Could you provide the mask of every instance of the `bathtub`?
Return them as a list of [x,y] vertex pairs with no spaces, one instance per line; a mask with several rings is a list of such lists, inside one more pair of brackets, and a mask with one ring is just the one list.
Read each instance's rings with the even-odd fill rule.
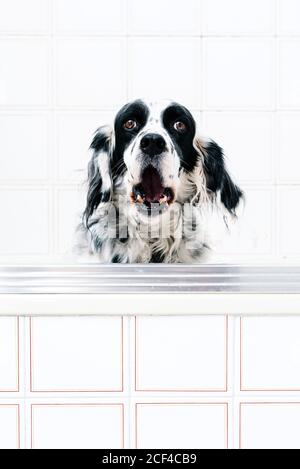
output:
[[13,448],[251,448],[300,448],[298,425],[300,418],[300,268],[296,266],[276,265],[208,265],[196,266],[174,265],[48,265],[44,266],[9,266],[0,268],[0,447]]

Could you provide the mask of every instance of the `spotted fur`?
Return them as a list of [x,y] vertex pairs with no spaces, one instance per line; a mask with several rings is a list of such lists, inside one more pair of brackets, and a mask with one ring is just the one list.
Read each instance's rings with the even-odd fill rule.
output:
[[[210,249],[211,234],[208,221],[212,212],[235,217],[237,207],[242,197],[242,191],[232,180],[226,168],[222,150],[215,142],[201,138],[196,128],[195,120],[186,108],[176,103],[149,103],[139,100],[127,104],[119,111],[112,127],[101,127],[96,131],[91,146],[91,158],[88,168],[88,185],[86,205],[78,232],[77,252],[88,254],[101,262],[126,263],[147,263],[152,262],[175,263],[193,263],[203,261]],[[159,187],[156,191],[166,198],[166,194],[172,193],[174,197],[162,206],[156,201],[147,204],[147,195],[152,200],[156,195],[146,193],[139,204],[135,198],[135,188],[140,187],[142,181],[143,187]],[[165,144],[163,150],[155,151],[143,150],[143,137],[150,135],[160,136]],[[186,130],[180,134],[176,131],[174,122],[183,122]],[[150,167],[154,181],[144,181],[143,176]],[[136,122],[134,129],[127,130],[125,124],[128,120]],[[158,207],[155,213],[153,206]]]

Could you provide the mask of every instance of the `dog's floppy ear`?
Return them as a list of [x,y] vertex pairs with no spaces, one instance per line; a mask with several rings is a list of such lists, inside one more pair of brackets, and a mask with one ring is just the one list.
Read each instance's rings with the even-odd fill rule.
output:
[[220,195],[221,201],[225,207],[231,214],[235,215],[235,210],[238,205],[240,200],[243,196],[243,192],[241,190],[232,180],[225,166],[223,151],[218,144],[213,141],[202,143],[202,152],[204,159],[204,169],[206,177],[206,181],[207,187],[210,191],[215,192],[220,191]]
[[88,167],[88,186],[86,206],[83,215],[83,219],[87,225],[88,223],[88,219],[101,202],[107,202],[111,199],[112,185],[111,170],[112,144],[112,129],[108,126],[103,126],[96,131],[90,147],[92,154]]

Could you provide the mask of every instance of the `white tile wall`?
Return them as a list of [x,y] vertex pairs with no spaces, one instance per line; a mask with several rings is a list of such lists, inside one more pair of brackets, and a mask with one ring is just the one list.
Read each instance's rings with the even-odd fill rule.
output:
[[1,187],[0,194],[0,209],[1,217],[8,229],[2,229],[0,232],[0,253],[3,255],[11,255],[15,257],[21,254],[47,254],[49,244],[48,219],[49,207],[47,191],[41,188],[30,187],[30,189],[18,187],[12,188],[7,188]]
[[[196,0],[188,0],[184,3],[179,0],[163,0],[165,1],[155,0],[151,1],[151,8],[145,7],[145,3],[138,0],[128,0],[128,30],[130,34],[135,35],[165,35],[163,36],[173,35],[177,36],[182,35],[190,35],[199,33],[199,2]],[[171,16],[171,20],[165,21]]]
[[220,248],[222,252],[231,256],[239,255],[241,261],[247,257],[247,253],[251,253],[253,261],[263,255],[266,258],[271,257],[273,241],[272,220],[272,215],[273,209],[272,205],[273,199],[273,192],[268,188],[262,188],[247,186],[247,196],[244,210],[240,215],[240,219],[239,223],[234,225],[231,233],[226,242],[226,251],[222,242]]
[[[141,391],[146,390],[187,391],[219,391],[226,390],[227,384],[227,318],[215,316],[207,317],[189,317],[187,321],[185,317],[173,317],[172,326],[171,330],[169,317],[150,317],[140,317],[136,321],[136,389]],[[153,337],[155,337],[155,347],[153,347]]]
[[19,390],[19,319],[12,317],[0,317],[0,345],[1,349],[0,358],[0,392],[11,392]]
[[272,34],[274,25],[274,15],[272,15],[273,7],[273,0],[225,0],[203,0],[202,15],[203,33],[209,35],[243,35]]
[[291,38],[293,39],[281,39],[279,43],[279,59],[280,63],[279,86],[279,105],[283,108],[298,109],[300,105],[300,86],[299,82],[300,76],[300,71],[296,58],[300,52],[300,39]]
[[289,391],[296,390],[300,390],[300,317],[251,317],[241,319],[241,390],[284,390]]
[[55,206],[57,211],[58,219],[57,221],[58,225],[56,233],[57,233],[56,244],[56,251],[65,257],[68,254],[72,255],[71,253],[70,240],[75,239],[73,226],[74,227],[81,218],[82,213],[84,209],[85,195],[84,188],[82,185],[77,187],[57,188],[56,193]]
[[212,135],[217,142],[221,145],[224,150],[226,158],[228,162],[229,169],[235,168],[233,175],[240,184],[247,183],[271,183],[273,174],[273,158],[274,146],[273,142],[274,124],[274,116],[269,112],[205,112],[203,118],[202,124],[204,133],[208,135]]
[[[200,61],[194,58],[200,55],[200,42],[198,38],[142,38],[131,38],[129,41],[129,99],[134,99],[138,97],[144,97],[150,99],[174,99],[173,96],[176,95],[176,101],[183,102],[190,107],[196,107],[200,106],[199,95],[200,90],[198,85],[200,78]],[[180,57],[180,67],[178,63],[178,57]],[[147,75],[147,80],[145,80],[145,72]],[[154,66],[152,60],[156,60]],[[162,73],[157,72],[161,69]]]
[[300,228],[298,221],[295,224],[295,215],[298,211],[300,202],[300,195],[297,187],[282,186],[278,192],[278,202],[280,218],[279,221],[281,227],[280,231],[279,248],[282,255],[289,258],[293,255],[299,256],[300,252],[299,240]]
[[[119,79],[125,74],[124,47],[124,40],[117,38],[58,38],[56,50],[57,58],[57,105],[61,107],[79,107],[114,108],[120,106],[124,102],[125,96],[125,81]],[[111,60],[114,56],[115,60]]]
[[0,31],[6,33],[19,34],[47,33],[49,30],[49,0],[26,0],[26,3],[22,0],[9,0],[11,1],[2,0],[0,3]]
[[291,35],[300,33],[300,26],[298,21],[300,14],[300,6],[298,0],[279,0],[279,12],[278,19],[279,33],[282,34],[291,34]]
[[300,318],[295,316],[274,316],[234,317],[228,316],[199,316],[111,317],[107,316],[53,317],[3,317],[0,322],[0,447],[53,448],[75,447],[114,448],[179,448],[300,447],[298,426],[300,407],[299,357],[300,345],[299,338]]
[[50,318],[32,318],[30,323],[31,329],[31,388],[32,392],[75,391],[87,392],[92,391],[123,391],[123,326],[122,319],[111,317],[90,317],[82,322],[81,317],[63,318],[48,317]]
[[16,449],[20,447],[19,410],[19,405],[15,404],[1,403],[0,406],[0,449]]
[[300,168],[299,153],[297,147],[297,135],[299,127],[300,118],[300,114],[296,112],[281,112],[278,117],[278,130],[279,140],[278,144],[279,154],[279,169],[278,176],[279,180],[288,184],[291,183],[295,183],[299,182],[300,176]]
[[43,113],[29,114],[0,115],[0,152],[2,156],[0,163],[0,176],[3,183],[10,181],[18,181],[20,184],[26,180],[31,181],[37,181],[46,180],[48,176],[49,158],[49,120],[47,114]]
[[28,108],[33,106],[40,107],[47,106],[49,99],[48,89],[50,68],[49,67],[49,41],[43,38],[35,39],[26,37],[21,39],[15,38],[6,38],[0,37],[0,55],[1,63],[0,86],[0,105],[10,108],[15,107]]
[[[244,217],[224,252],[230,261],[273,259],[300,260],[298,217],[300,187],[297,138],[300,119],[300,71],[298,58],[300,49],[300,2],[296,0],[171,0],[144,2],[133,0],[106,2],[85,0],[0,0],[0,209],[2,224],[0,234],[0,261],[12,262],[61,259],[71,246],[76,217],[84,205],[81,183],[84,179],[90,136],[99,125],[109,122],[117,108],[128,99],[141,96],[174,98],[193,109],[203,131],[224,146],[230,170],[245,191],[247,199]],[[139,318],[136,325],[132,318],[67,318],[33,318],[30,328],[29,318],[0,318],[0,447],[185,447],[300,447],[297,427],[299,419],[299,363],[298,318],[244,318],[241,330],[239,318],[231,318],[229,310],[228,325],[225,317]]]
[[58,448],[95,448],[123,448],[123,409],[122,404],[102,404],[90,403],[72,404],[68,403],[52,404],[32,404],[31,423],[31,447],[35,449]]
[[262,449],[266,448],[271,449],[299,449],[300,445],[298,426],[300,415],[300,402],[266,402],[262,403],[256,402],[250,403],[241,403],[240,412],[241,423],[240,440],[240,448]]
[[274,83],[274,60],[273,53],[274,43],[270,38],[260,39],[255,38],[247,39],[241,38],[237,39],[225,38],[205,38],[203,41],[204,50],[203,48],[204,71],[203,76],[203,104],[210,109],[269,109],[273,106]]
[[[1,204],[5,209],[13,191],[13,205],[16,198],[26,200],[32,210],[27,217],[35,217],[35,224],[26,223],[27,236],[18,241],[18,260],[15,254],[16,240],[11,228],[7,234],[1,232],[1,246],[7,246],[0,255],[5,262],[38,259],[63,259],[63,253],[70,251],[75,217],[67,215],[71,189],[77,192],[77,184],[84,180],[88,156],[86,152],[93,132],[100,125],[108,122],[123,102],[136,97],[172,98],[182,102],[193,109],[203,131],[225,147],[230,170],[244,189],[248,198],[245,217],[257,225],[255,229],[246,228],[234,244],[238,247],[227,251],[231,260],[257,259],[258,254],[270,259],[298,259],[300,254],[297,241],[286,244],[296,225],[290,206],[282,207],[284,196],[288,202],[300,195],[297,146],[296,142],[300,108],[300,69],[297,59],[300,48],[300,8],[298,0],[176,0],[152,1],[149,9],[147,0],[116,0],[112,2],[100,2],[96,0],[0,0],[0,153],[6,157],[0,160]],[[17,223],[13,214],[4,212],[14,227]],[[35,232],[39,219],[43,227],[37,240]],[[42,187],[47,196],[32,197]],[[27,215],[18,213],[23,224]],[[262,194],[266,194],[266,200],[258,202]]]
[[124,34],[124,6],[125,4],[123,0],[115,0],[112,2],[101,3],[97,0],[74,1],[72,0],[54,0],[56,8],[56,16],[55,27],[57,33],[88,34],[96,35],[115,34]]
[[220,448],[227,448],[227,427],[228,411],[226,403],[205,403],[201,402],[197,403],[177,403],[170,402],[166,403],[140,403],[136,404],[136,448],[158,448],[163,446],[165,448],[203,448],[207,449]]
[[57,116],[57,137],[58,177],[60,181],[67,183],[77,181],[81,183],[85,180],[86,176],[85,168],[87,167],[89,161],[90,155],[88,151],[89,145],[95,130],[99,127],[99,122],[112,122],[112,113],[106,112],[75,113],[63,112]]

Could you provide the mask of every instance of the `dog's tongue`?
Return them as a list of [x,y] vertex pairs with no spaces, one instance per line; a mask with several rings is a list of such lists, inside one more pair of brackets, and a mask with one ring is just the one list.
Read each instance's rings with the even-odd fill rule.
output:
[[141,183],[145,196],[145,200],[150,203],[158,202],[163,195],[164,188],[162,184],[161,178],[157,170],[153,166],[148,166],[144,171],[142,175],[142,179]]

